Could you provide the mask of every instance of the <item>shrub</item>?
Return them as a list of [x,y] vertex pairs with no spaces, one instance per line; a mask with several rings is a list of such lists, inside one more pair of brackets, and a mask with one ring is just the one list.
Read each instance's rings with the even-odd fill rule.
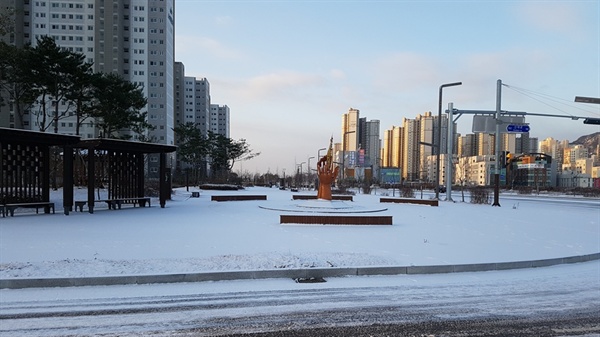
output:
[[400,196],[406,198],[415,198],[415,195],[414,190],[412,187],[408,186],[402,186],[400,189]]
[[361,185],[363,195],[364,194],[371,194],[371,185],[370,181],[364,180]]
[[517,189],[517,193],[519,194],[526,195],[532,194],[533,189],[530,187],[518,187]]
[[236,190],[243,189],[243,187],[237,185],[219,184],[204,184],[199,186],[200,189],[207,190]]
[[470,202],[474,204],[490,204],[490,191],[488,188],[484,187],[473,187],[469,189],[470,195]]

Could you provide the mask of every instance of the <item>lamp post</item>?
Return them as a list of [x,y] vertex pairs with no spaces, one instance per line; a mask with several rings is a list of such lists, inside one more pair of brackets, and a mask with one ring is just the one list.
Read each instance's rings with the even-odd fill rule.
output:
[[[318,190],[319,188],[319,182],[320,184],[318,177],[318,163],[316,169],[317,173],[317,177],[315,185],[315,189]],[[317,160],[319,161],[322,158],[320,152],[328,149],[326,148],[322,148],[318,150]]]
[[310,164],[310,160],[316,157],[312,156],[310,157],[308,157],[307,164],[307,174],[308,186],[310,186],[311,177]]
[[302,188],[303,180],[303,176],[302,165],[306,163],[307,162],[303,162],[299,164],[298,164],[300,171],[299,169],[300,184],[300,188]]
[[344,132],[343,142],[342,147],[342,181],[344,180],[345,176],[345,159],[346,141],[346,135],[351,133],[355,133],[355,131],[353,129],[352,131],[348,131]]
[[318,150],[318,154],[317,159],[320,160],[322,158],[320,152],[321,154],[321,151],[327,150],[326,148],[322,148]]
[[436,193],[436,199],[439,200],[440,173],[440,164],[441,142],[441,136],[442,134],[441,129],[442,125],[441,121],[442,117],[442,96],[443,88],[454,86],[462,85],[462,82],[455,82],[451,83],[442,84],[439,88],[438,113],[438,124],[437,131],[438,136],[436,156],[436,179],[435,183],[436,183],[435,189]]
[[307,173],[310,174],[310,160],[316,158],[313,156],[309,157],[308,156],[307,163]]

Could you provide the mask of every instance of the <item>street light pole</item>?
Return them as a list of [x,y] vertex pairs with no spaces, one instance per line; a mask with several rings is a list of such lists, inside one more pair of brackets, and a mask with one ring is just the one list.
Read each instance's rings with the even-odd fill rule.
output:
[[311,173],[310,164],[310,160],[316,157],[312,156],[310,157],[308,157],[307,164],[307,175],[308,185],[310,186]]
[[453,161],[453,149],[454,145],[453,143],[454,139],[453,110],[453,103],[448,103],[448,115],[447,140],[447,144],[446,171],[446,201],[453,201],[452,196],[453,170],[454,166]]
[[321,152],[322,151],[327,150],[326,148],[322,148],[318,150],[318,154],[317,159],[320,160],[322,158],[320,154]]
[[442,96],[443,88],[448,87],[462,85],[462,82],[455,82],[451,83],[442,84],[439,88],[438,113],[438,124],[437,131],[438,139],[437,143],[436,160],[436,184],[435,188],[436,194],[436,200],[439,200],[440,172],[440,164],[441,142],[441,138],[442,134],[441,129],[442,125],[441,121],[442,117]]
[[313,156],[309,157],[308,156],[307,165],[307,173],[310,174],[310,160],[316,158]]
[[302,165],[306,163],[307,162],[303,162],[299,164],[300,170],[300,188],[302,188],[302,185],[304,181],[303,180],[303,174]]

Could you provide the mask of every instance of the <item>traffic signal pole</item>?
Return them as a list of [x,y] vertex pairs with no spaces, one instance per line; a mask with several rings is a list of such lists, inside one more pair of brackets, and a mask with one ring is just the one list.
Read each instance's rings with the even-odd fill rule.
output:
[[500,207],[499,196],[500,174],[500,138],[501,130],[500,132],[501,122],[501,92],[502,82],[499,78],[497,81],[496,110],[495,119],[496,124],[495,131],[495,157],[494,184],[494,200],[492,206],[496,206]]
[[[500,149],[500,136],[506,131],[520,133],[519,129],[513,130],[507,129],[506,123],[502,121],[502,116],[537,116],[542,117],[565,118],[573,120],[578,120],[583,119],[583,124],[600,125],[600,118],[595,118],[583,116],[565,115],[560,115],[541,113],[537,113],[518,111],[501,111],[501,93],[502,81],[497,79],[497,93],[496,110],[464,110],[451,108],[445,111],[451,116],[455,115],[457,120],[464,114],[471,115],[494,116],[495,124],[495,167],[493,176],[494,192],[494,200],[492,206],[500,206],[499,197],[500,173],[500,158],[501,154]],[[576,97],[576,102],[599,104],[600,100],[599,98]],[[452,112],[448,111],[452,109]]]

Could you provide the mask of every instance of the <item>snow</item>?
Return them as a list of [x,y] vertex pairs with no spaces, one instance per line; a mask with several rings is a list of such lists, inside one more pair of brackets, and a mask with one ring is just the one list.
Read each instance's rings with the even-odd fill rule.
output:
[[[94,214],[74,212],[67,216],[63,215],[60,191],[52,196],[58,209],[55,215],[37,214],[31,210],[17,210],[15,217],[0,218],[0,278],[79,277],[113,275],[142,275],[287,268],[432,265],[519,261],[582,255],[600,252],[600,199],[503,195],[500,200],[502,207],[441,201],[439,207],[409,204],[390,204],[378,202],[380,197],[394,192],[379,189],[371,195],[356,194],[353,201],[333,201],[332,208],[338,211],[383,210],[370,215],[393,215],[393,226],[355,226],[279,224],[279,216],[303,209],[314,213],[316,201],[292,200],[292,193],[274,188],[252,187],[239,191],[216,191],[200,190],[200,198],[191,198],[191,192],[199,189],[178,189],[164,209],[153,198],[151,208],[125,206],[120,210],[108,210],[105,205],[97,204]],[[268,200],[224,202],[212,202],[210,195],[267,194]],[[75,200],[85,200],[86,190],[77,190]],[[303,191],[299,193],[315,195],[315,191]],[[460,200],[460,195],[454,194],[454,200]],[[423,198],[431,198],[431,192]],[[315,209],[321,211],[321,204]]]

